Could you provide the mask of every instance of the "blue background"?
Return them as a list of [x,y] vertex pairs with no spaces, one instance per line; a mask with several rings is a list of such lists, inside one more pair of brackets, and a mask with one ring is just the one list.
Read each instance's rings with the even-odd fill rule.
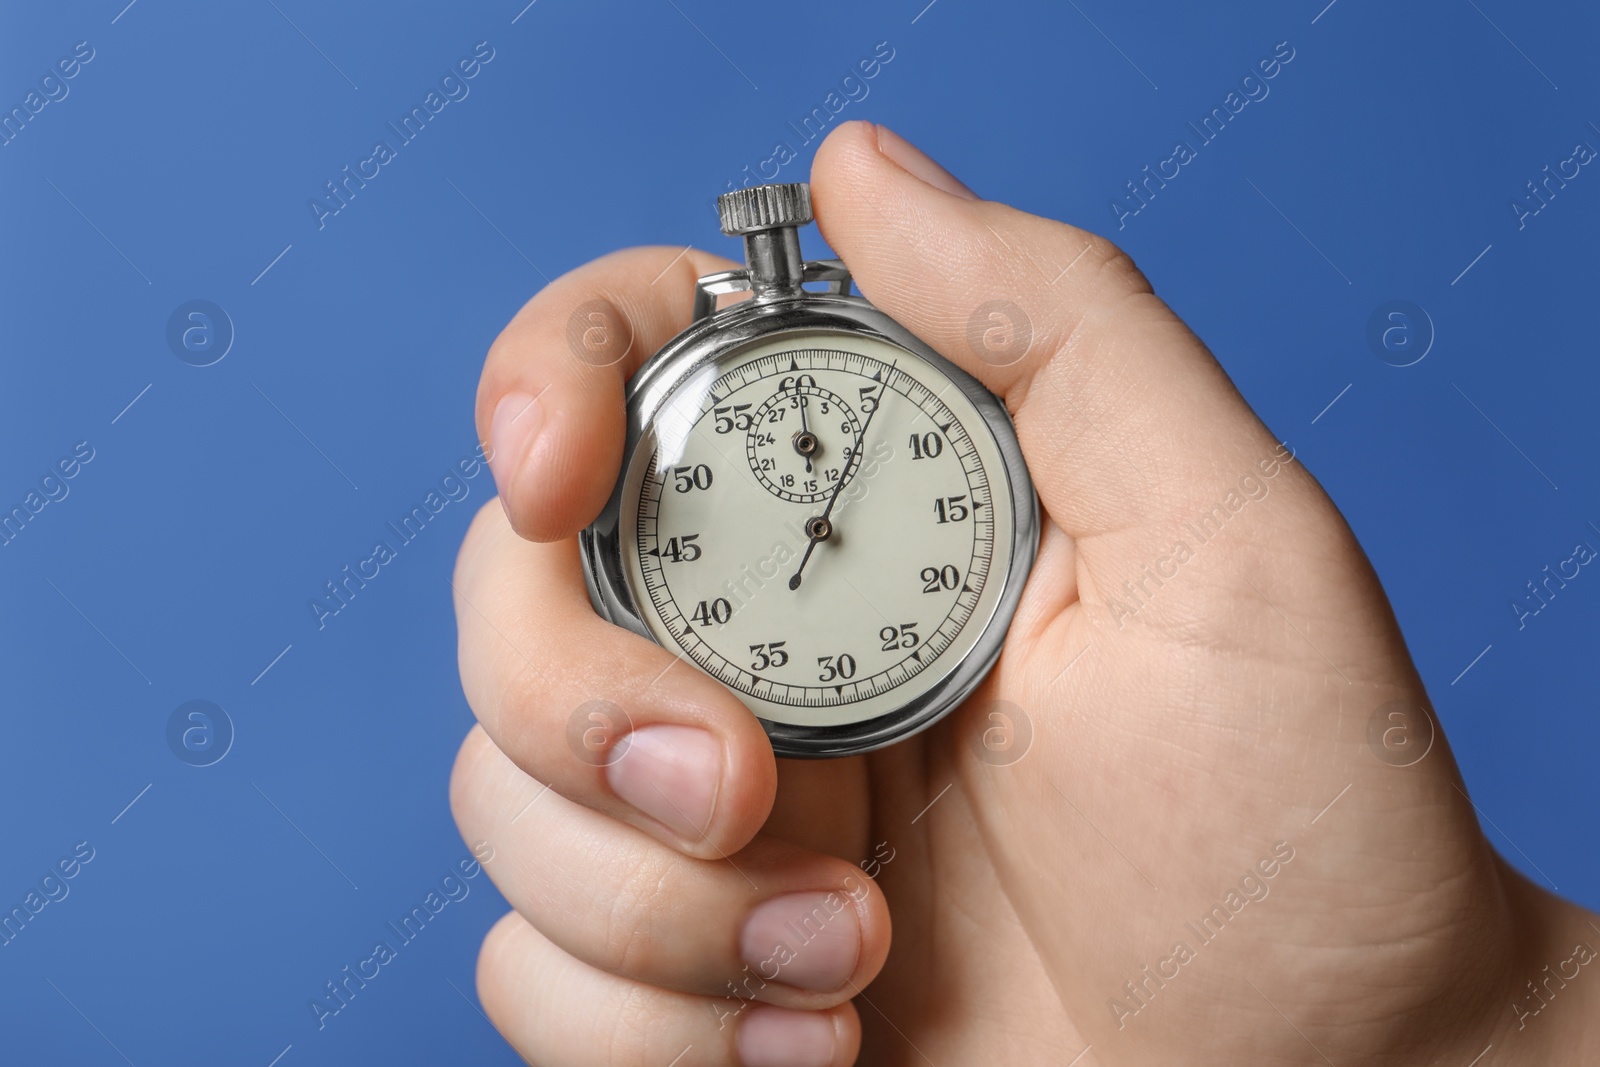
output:
[[[812,150],[789,129],[883,40],[895,56],[834,122],[867,116],[900,130],[985,196],[1094,228],[1120,241],[1342,507],[1380,571],[1492,837],[1513,864],[1592,907],[1600,904],[1600,818],[1589,795],[1600,734],[1594,710],[1600,578],[1588,568],[1520,630],[1510,602],[1583,541],[1600,548],[1594,317],[1600,176],[1587,167],[1520,230],[1510,201],[1581,141],[1600,146],[1595,12],[1574,2],[1541,5],[1537,19],[1505,0],[1176,3],[983,4],[967,0],[735,8],[705,0],[315,4],[308,1],[6,3],[0,27],[0,106],[9,111],[81,39],[95,57],[0,153],[0,506],[9,511],[81,440],[95,456],[0,553],[4,614],[0,906],[9,911],[80,840],[96,855],[0,955],[5,1044],[18,1061],[155,1064],[517,1063],[474,1005],[475,950],[504,906],[482,875],[321,1031],[306,1004],[468,855],[446,808],[447,771],[471,719],[456,678],[448,570],[469,516],[493,491],[484,472],[321,630],[307,603],[422,499],[476,444],[470,409],[483,353],[501,326],[546,279],[628,243],[738,247],[716,233],[709,199],[788,140],[802,153],[781,177],[803,180]],[[469,87],[322,229],[307,204],[483,40],[495,50]],[[1283,40],[1296,56],[1242,114],[1119,232],[1110,203]],[[168,748],[167,719],[194,698],[224,707],[237,733],[224,759],[196,769]],[[237,336],[220,363],[189,366],[167,344],[168,316],[196,297],[223,307]],[[1395,368],[1367,342],[1368,316],[1394,298],[1424,307],[1437,334],[1421,363]]]

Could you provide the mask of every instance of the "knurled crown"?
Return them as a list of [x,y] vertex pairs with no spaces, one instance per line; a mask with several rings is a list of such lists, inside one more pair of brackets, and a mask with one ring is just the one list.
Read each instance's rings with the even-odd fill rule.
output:
[[720,195],[717,200],[722,230],[727,236],[738,236],[753,232],[783,227],[800,227],[813,221],[809,187],[806,183],[786,183],[748,187]]

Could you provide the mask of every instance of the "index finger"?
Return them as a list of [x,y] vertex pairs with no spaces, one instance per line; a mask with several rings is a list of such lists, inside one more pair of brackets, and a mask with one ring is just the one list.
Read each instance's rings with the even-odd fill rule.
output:
[[734,262],[694,248],[640,247],[612,253],[563,275],[533,297],[502,332],[490,349],[478,391],[475,416],[480,439],[491,443],[490,467],[514,530],[534,541],[554,541],[573,535],[595,518],[608,498],[621,463],[625,435],[624,388],[633,371],[690,323],[695,281],[699,276],[736,267]]

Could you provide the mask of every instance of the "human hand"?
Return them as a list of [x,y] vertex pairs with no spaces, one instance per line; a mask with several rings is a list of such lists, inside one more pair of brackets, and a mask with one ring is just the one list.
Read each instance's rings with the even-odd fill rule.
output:
[[[849,122],[819,148],[811,180],[819,225],[870,300],[984,382],[1010,409],[1043,505],[1041,550],[996,670],[970,700],[931,730],[870,756],[816,763],[776,762],[758,723],[728,691],[657,646],[598,619],[585,596],[574,536],[605,504],[622,458],[626,377],[687,322],[694,277],[733,265],[705,253],[635,248],[565,275],[531,300],[492,347],[476,406],[504,506],[481,511],[464,543],[455,579],[463,685],[479,721],[458,755],[451,800],[465,839],[488,844],[486,868],[516,910],[491,931],[479,962],[479,995],[496,1026],[527,1059],[540,1064],[829,1065],[870,1064],[1461,1064],[1567,1063],[1596,1042],[1593,917],[1538,890],[1500,862],[1484,838],[1375,575],[1332,502],[1250,410],[1213,358],[1112,245],[1074,228],[980,200],[892,132]],[[612,701],[632,726],[596,759],[568,738],[592,701]],[[569,322],[596,312],[612,331],[583,359],[569,342]],[[1028,330],[995,340],[973,313],[993,301]],[[1014,750],[985,747],[1010,724]]]

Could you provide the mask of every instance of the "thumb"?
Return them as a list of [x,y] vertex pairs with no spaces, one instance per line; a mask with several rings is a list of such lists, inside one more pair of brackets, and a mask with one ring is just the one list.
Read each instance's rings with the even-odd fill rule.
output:
[[1076,538],[1143,525],[1189,513],[1196,502],[1217,498],[1219,478],[1235,480],[1280,449],[1204,346],[1158,298],[1126,254],[1102,237],[976,197],[923,153],[889,130],[860,120],[838,127],[818,150],[811,177],[817,220],[831,247],[849,264],[863,295],[1001,396],[1012,413],[1042,502],[1056,524]]

